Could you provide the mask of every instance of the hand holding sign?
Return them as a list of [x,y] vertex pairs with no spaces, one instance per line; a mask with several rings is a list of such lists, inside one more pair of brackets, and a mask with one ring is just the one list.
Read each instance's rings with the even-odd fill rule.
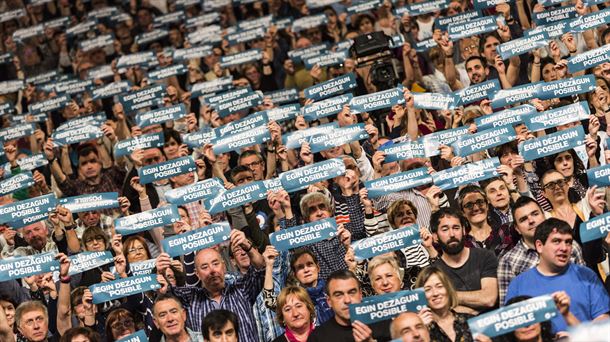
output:
[[166,270],[171,266],[172,259],[171,258],[169,254],[165,253],[161,253],[156,259],[155,264],[155,266],[159,275],[164,275]]
[[605,197],[605,192],[601,191],[597,191],[598,187],[597,186],[593,186],[587,190],[586,197],[593,214],[596,216],[603,214],[606,204]]
[[357,342],[369,342],[373,341],[373,337],[372,330],[365,324],[359,321],[354,321],[352,324],[352,328],[354,340]]
[[558,310],[559,311],[561,315],[566,316],[570,314],[570,310],[569,312],[571,300],[568,294],[564,291],[557,291],[552,294],[553,300],[554,300]]
[[269,246],[266,246],[265,250],[262,255],[265,262],[265,264],[268,269],[273,267],[275,261],[279,255],[279,253],[276,248],[272,245],[267,245]]
[[111,242],[111,246],[116,255],[123,254],[123,250],[122,235],[120,234],[116,234],[112,236]]
[[59,274],[61,278],[63,278],[68,277],[69,273],[70,265],[70,260],[68,256],[63,253],[58,253],[56,257],[57,260],[59,260],[60,266]]
[[351,236],[351,232],[347,229],[345,228],[343,224],[338,224],[337,234],[340,241],[346,248],[350,248]]
[[230,233],[230,241],[232,250],[237,247],[241,247],[244,251],[249,252],[252,248],[253,247],[246,237],[243,231],[238,231],[240,230],[233,229]]

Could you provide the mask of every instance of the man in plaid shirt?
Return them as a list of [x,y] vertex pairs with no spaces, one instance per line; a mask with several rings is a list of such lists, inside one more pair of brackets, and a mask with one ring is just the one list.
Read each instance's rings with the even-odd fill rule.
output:
[[[535,249],[534,240],[534,234],[537,226],[546,219],[545,213],[537,202],[533,199],[526,196],[521,196],[515,203],[513,207],[514,223],[516,230],[522,237],[510,251],[500,257],[497,271],[499,288],[499,301],[501,306],[504,303],[508,287],[511,281],[520,274],[536,266],[539,261],[539,256]],[[577,264],[584,265],[581,247],[575,242],[573,242],[572,256],[571,261]]]

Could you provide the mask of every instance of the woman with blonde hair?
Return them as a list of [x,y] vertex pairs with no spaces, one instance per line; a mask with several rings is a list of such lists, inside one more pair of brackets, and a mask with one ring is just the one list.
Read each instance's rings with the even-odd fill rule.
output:
[[401,290],[403,285],[401,271],[394,255],[389,253],[377,256],[371,259],[368,263],[368,267],[367,271],[371,285],[376,295],[396,292]]
[[446,274],[440,269],[434,266],[430,266],[422,270],[418,276],[415,284],[417,288],[423,287],[428,304],[428,307],[420,310],[419,315],[428,327],[430,334],[431,340],[441,342],[473,341],[471,333],[468,327],[467,321],[472,315],[460,313],[453,310],[458,306],[458,298],[457,293]]
[[285,329],[285,333],[278,337],[272,342],[302,342],[307,341],[308,337],[314,329],[315,313],[314,305],[305,289],[299,286],[289,286],[282,289],[277,299],[277,303],[276,312],[278,321]]

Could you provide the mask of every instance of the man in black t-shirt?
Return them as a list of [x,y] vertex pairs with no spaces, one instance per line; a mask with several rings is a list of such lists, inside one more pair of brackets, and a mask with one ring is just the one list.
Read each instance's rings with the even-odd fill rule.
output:
[[456,210],[449,208],[442,208],[431,216],[431,231],[436,238],[443,252],[442,256],[435,261],[434,265],[442,269],[450,278],[454,287],[457,291],[459,305],[455,311],[474,314],[496,307],[498,294],[497,275],[496,271],[498,262],[493,252],[480,248],[469,248],[464,246],[465,227],[469,224],[465,218]]
[[326,286],[327,298],[329,305],[335,313],[334,317],[315,329],[308,339],[308,342],[329,341],[329,338],[336,342],[349,342],[354,341],[369,342],[378,341],[376,342],[391,341],[389,325],[390,320],[380,322],[369,326],[358,321],[351,323],[350,318],[349,305],[362,302],[362,293],[359,281],[351,271],[343,270],[339,270],[330,274],[327,280]]

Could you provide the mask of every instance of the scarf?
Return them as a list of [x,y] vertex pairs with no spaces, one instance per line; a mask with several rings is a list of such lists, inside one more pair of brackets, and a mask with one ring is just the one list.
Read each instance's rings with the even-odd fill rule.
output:
[[[286,337],[289,342],[302,342],[295,337],[293,332],[287,327],[285,329],[285,333]],[[314,325],[315,324],[311,323],[309,328],[308,335],[309,336],[313,330],[314,329]]]

